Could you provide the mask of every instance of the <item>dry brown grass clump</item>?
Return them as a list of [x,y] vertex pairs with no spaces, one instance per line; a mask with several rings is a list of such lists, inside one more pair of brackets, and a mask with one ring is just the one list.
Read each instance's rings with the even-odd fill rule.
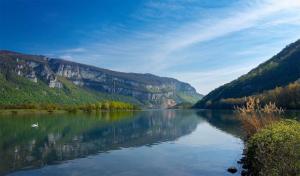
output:
[[248,137],[252,136],[255,133],[266,126],[278,121],[280,119],[279,116],[282,112],[283,114],[283,110],[282,108],[278,108],[275,103],[270,102],[262,107],[259,99],[254,97],[249,97],[246,102],[246,105],[241,107],[236,107],[235,109],[237,113],[238,113]]

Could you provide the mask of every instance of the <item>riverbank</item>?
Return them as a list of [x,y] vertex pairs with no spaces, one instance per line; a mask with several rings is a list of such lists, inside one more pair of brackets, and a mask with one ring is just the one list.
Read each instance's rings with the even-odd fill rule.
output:
[[237,107],[236,110],[242,123],[244,131],[246,132],[244,156],[239,163],[243,164],[242,176],[249,176],[258,175],[271,176],[284,175],[291,176],[300,174],[300,122],[296,120],[284,119],[282,114],[284,113],[283,109],[276,106],[276,104],[271,102],[262,106],[259,99],[253,98],[249,98],[245,106]]
[[114,101],[111,101],[107,102],[103,102],[84,104],[80,105],[50,104],[31,104],[9,105],[0,105],[0,115],[7,114],[30,114],[34,113],[35,114],[56,113],[75,113],[79,111],[91,113],[91,112],[106,111],[128,111],[139,110],[141,109],[137,106],[132,104],[122,102]]
[[54,110],[48,111],[50,110],[32,109],[7,109],[3,110],[0,110],[0,115],[6,116],[7,115],[26,115],[31,114],[35,115],[52,114],[81,114],[79,113],[86,114],[86,113],[93,114],[101,113],[118,112],[133,112],[142,111],[138,109],[134,110],[120,110],[116,109],[112,110],[94,110],[90,111],[78,110],[74,112],[72,112],[65,110]]
[[300,175],[300,122],[293,120],[281,120],[262,129],[256,133],[247,141],[245,150],[244,167],[245,168],[244,175],[248,176],[253,175],[264,175],[268,176],[283,175]]

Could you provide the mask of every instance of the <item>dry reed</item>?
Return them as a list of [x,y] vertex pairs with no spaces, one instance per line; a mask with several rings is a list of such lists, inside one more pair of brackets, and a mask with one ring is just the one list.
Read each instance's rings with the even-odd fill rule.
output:
[[262,107],[259,99],[254,97],[248,97],[245,105],[241,107],[235,107],[235,109],[239,116],[242,122],[242,124],[246,132],[247,136],[247,138],[251,136],[258,131],[266,126],[278,121],[280,119],[279,115],[284,112],[282,108],[277,107],[275,103],[270,102]]

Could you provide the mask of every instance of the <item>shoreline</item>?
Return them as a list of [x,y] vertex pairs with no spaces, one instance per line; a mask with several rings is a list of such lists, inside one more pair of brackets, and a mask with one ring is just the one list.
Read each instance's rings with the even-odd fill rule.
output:
[[51,113],[59,114],[68,113],[67,111],[63,110],[55,110],[51,111],[47,110],[31,109],[3,109],[1,110],[0,111],[0,115],[15,115],[32,114],[53,114]]
[[52,110],[34,109],[1,109],[0,111],[0,115],[22,115],[33,114],[37,115],[42,114],[68,114],[85,113],[90,113],[107,112],[131,112],[144,111],[142,110],[106,110],[102,110],[96,111],[98,110],[93,110],[89,112],[82,110],[78,110],[75,112],[71,112],[67,110]]

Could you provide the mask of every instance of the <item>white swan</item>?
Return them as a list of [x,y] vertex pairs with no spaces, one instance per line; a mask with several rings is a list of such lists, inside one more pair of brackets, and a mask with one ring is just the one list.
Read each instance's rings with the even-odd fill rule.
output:
[[31,126],[32,128],[36,128],[39,127],[38,121],[36,124],[32,124]]

